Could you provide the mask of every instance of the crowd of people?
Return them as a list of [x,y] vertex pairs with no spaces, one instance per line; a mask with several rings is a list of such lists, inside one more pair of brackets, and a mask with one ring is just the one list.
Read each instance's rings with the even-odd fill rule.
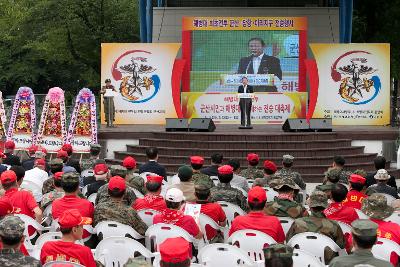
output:
[[[369,264],[373,266],[398,266],[398,255],[393,254],[390,263],[374,257],[370,250],[379,237],[389,239],[400,245],[400,224],[384,221],[395,212],[400,212],[400,203],[395,180],[385,169],[386,160],[380,155],[374,161],[376,172],[368,173],[362,170],[349,171],[345,169],[345,158],[335,155],[331,166],[321,177],[321,184],[309,195],[305,194],[306,184],[299,173],[293,170],[295,159],[292,155],[283,155],[281,168],[269,160],[262,161],[256,153],[250,153],[247,157],[248,164],[244,169],[236,158],[225,161],[222,154],[212,154],[210,165],[206,167],[203,156],[193,156],[188,159],[189,164],[180,166],[175,175],[167,175],[165,167],[158,163],[158,149],[152,146],[145,151],[149,161],[138,167],[134,157],[127,156],[120,165],[109,165],[100,157],[101,145],[95,144],[91,145],[89,158],[79,161],[73,158],[73,148],[67,144],[49,161],[46,149],[35,146],[29,148],[29,158],[22,161],[14,153],[15,143],[7,141],[0,155],[0,179],[2,188],[0,192],[0,231],[1,247],[0,266],[40,266],[48,262],[59,260],[69,261],[88,266],[102,265],[94,259],[92,251],[103,237],[91,234],[84,229],[84,225],[94,226],[104,221],[114,221],[130,226],[143,237],[149,227],[138,214],[138,210],[151,209],[159,212],[153,219],[153,224],[161,223],[172,224],[182,228],[195,239],[207,238],[210,243],[224,243],[224,233],[207,226],[205,232],[201,231],[197,221],[191,216],[184,213],[187,204],[201,204],[200,212],[208,216],[223,228],[227,225],[227,217],[219,201],[231,203],[243,210],[245,215],[236,216],[229,226],[228,236],[240,230],[247,229],[257,230],[271,236],[277,243],[264,249],[265,266],[292,266],[293,248],[284,244],[297,234],[307,232],[320,233],[330,238],[341,248],[346,250],[350,255],[342,256],[327,248],[324,261],[332,266],[354,266],[358,264]],[[57,220],[63,239],[45,243],[41,250],[39,259],[32,258],[24,245],[25,233],[32,234],[34,229],[25,229],[25,224],[16,214],[25,214],[41,224],[47,223],[43,212],[51,206],[51,220]],[[190,266],[191,260],[197,253],[196,249],[183,238],[168,239],[159,246],[161,257],[160,266]],[[295,221],[285,234],[279,217],[289,217]],[[148,266],[139,258],[131,258],[125,266]],[[352,226],[351,235],[345,235],[338,222],[345,223]],[[273,190],[277,196],[268,200],[266,190]],[[360,219],[358,211],[367,215],[370,219]],[[387,194],[396,199],[388,205]],[[84,246],[75,242],[85,238]],[[92,202],[87,199],[94,194],[96,198]]]

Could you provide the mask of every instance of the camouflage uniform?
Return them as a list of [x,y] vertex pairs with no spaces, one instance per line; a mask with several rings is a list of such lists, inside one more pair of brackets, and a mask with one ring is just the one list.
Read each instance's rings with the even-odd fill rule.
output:
[[50,192],[55,190],[54,181],[54,179],[52,175],[51,177],[46,180],[43,184],[42,190],[42,194],[44,195]]
[[112,165],[111,164],[110,169],[111,176],[119,176],[123,178],[127,178],[126,177],[128,173],[128,169],[120,165]]
[[133,258],[129,258],[127,262],[122,266],[125,267],[152,267],[153,265],[149,264],[151,263],[146,262],[145,258],[141,256]]
[[283,168],[279,170],[274,174],[282,178],[286,177],[290,178],[303,190],[307,189],[306,188],[306,185],[300,174],[300,173],[294,171],[290,168],[286,168],[284,166]]
[[128,170],[127,173],[126,178],[125,178],[127,186],[134,188],[140,192],[144,195],[148,192],[147,191],[144,184],[144,179],[140,176],[134,173],[133,170]]
[[122,202],[117,200],[110,199],[100,203],[95,208],[93,224],[94,226],[103,221],[109,221],[109,220],[118,222],[130,226],[134,229],[140,234],[144,236],[147,229],[147,226],[138,215],[136,211],[130,207],[126,206]]
[[269,260],[277,258],[292,258],[293,254],[293,248],[287,245],[277,243],[279,244],[273,244],[263,249],[264,253],[264,257],[266,261],[266,266],[269,261]]
[[228,202],[234,204],[238,206],[245,211],[248,210],[247,199],[240,190],[236,189],[237,188],[232,188],[230,184],[220,183],[217,185],[210,189],[210,196],[209,201],[212,202],[223,201]]
[[338,168],[329,168],[325,173],[325,177],[323,181],[323,184],[326,184],[328,181],[332,183],[336,183],[339,182],[344,184],[348,184],[348,178],[351,173],[347,172],[342,169]]
[[262,178],[258,178],[254,181],[253,186],[269,187],[271,186],[270,183],[274,180],[278,178],[274,173],[273,175],[265,176]]
[[[42,266],[39,261],[32,257],[23,255],[18,248],[18,250],[8,248],[4,248],[0,250],[0,266],[9,267],[33,267]],[[4,237],[13,238],[22,238],[24,233],[25,225],[23,221],[19,217],[10,215],[5,217],[0,223],[0,236]]]
[[[96,198],[95,203],[97,205],[102,202],[110,200],[111,197],[110,196],[108,193],[108,183],[99,188]],[[125,205],[131,206],[135,201],[137,197],[136,196],[133,190],[129,187],[127,187],[123,198],[122,201]]]
[[263,178],[264,176],[263,170],[259,169],[257,169],[257,166],[248,166],[248,168],[246,169],[241,170],[240,174],[239,175],[244,177],[248,179],[252,179],[254,180],[258,178]]
[[[286,240],[289,241],[294,235],[305,232],[313,232],[323,234],[335,241],[338,246],[343,249],[345,246],[345,242],[344,235],[338,223],[332,220],[327,219],[323,213],[324,212],[314,212],[312,211],[310,216],[296,219],[290,228],[286,236]],[[310,197],[310,208],[317,207],[321,207],[326,208],[328,205],[328,199],[325,193],[320,191],[314,191]],[[325,251],[325,262],[329,263],[336,254],[329,247]]]
[[65,194],[65,192],[63,191],[54,190],[50,192],[43,195],[41,202],[41,208],[44,209],[49,205],[56,199],[62,198]]
[[[94,157],[92,156],[88,159],[84,159],[82,160],[80,166],[81,164],[81,171],[92,169],[94,168],[97,157]],[[90,147],[90,151],[94,151],[99,152],[101,149],[101,145],[97,144],[91,144]]]
[[215,186],[214,183],[211,178],[207,175],[200,172],[194,172],[191,178],[195,185],[200,185],[200,184],[208,186],[208,188],[211,188]]
[[339,182],[344,184],[348,184],[348,180],[349,176],[353,173],[352,172],[344,170],[345,169],[340,169],[339,177]]

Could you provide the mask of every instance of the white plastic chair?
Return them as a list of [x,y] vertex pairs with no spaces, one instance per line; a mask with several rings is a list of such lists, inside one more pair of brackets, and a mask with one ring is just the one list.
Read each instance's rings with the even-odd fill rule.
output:
[[358,215],[359,219],[368,219],[371,218],[360,210],[355,208],[354,208],[354,209]]
[[43,218],[42,223],[46,223],[47,225],[51,225],[52,221],[52,205],[50,204],[44,209],[43,214]]
[[108,266],[123,266],[128,260],[128,259],[133,257],[136,252],[140,253],[144,257],[148,259],[150,263],[150,259],[155,256],[139,242],[130,238],[122,237],[109,237],[102,240],[97,246],[95,250],[94,256],[96,260],[100,261],[103,265]]
[[125,237],[130,236],[134,239],[140,239],[145,238],[141,235],[135,230],[130,226],[113,221],[103,221],[98,223],[95,227],[94,232],[103,239],[110,237]]
[[326,266],[313,255],[306,251],[298,249],[295,249],[293,252],[293,257],[292,255],[293,263],[293,267],[323,267]]
[[140,191],[135,188],[131,187],[130,187],[134,192],[137,198],[143,198],[144,196]]
[[392,215],[385,219],[384,220],[384,221],[396,223],[400,225],[400,212],[393,212]]
[[272,237],[260,231],[247,229],[245,230],[240,230],[233,233],[228,239],[228,243],[238,247],[247,253],[249,257],[256,261],[260,261],[264,260],[264,256],[263,249],[264,247],[268,247],[272,244],[277,243]]
[[247,179],[247,181],[249,188],[252,188],[254,183],[254,180],[252,179]]
[[264,266],[262,262],[257,263],[248,256],[245,252],[238,248],[232,245],[216,243],[217,244],[210,244],[204,247],[199,251],[198,258],[200,264],[209,267],[234,266],[247,266],[251,267],[260,266]]
[[269,187],[262,187],[265,189],[267,196],[267,201],[273,201],[275,197],[276,197],[280,194],[271,188]]
[[81,190],[81,192],[85,197],[88,190],[88,186],[90,185],[85,185]]
[[67,261],[53,261],[49,262],[43,265],[43,267],[51,267],[55,265],[63,264],[67,264],[68,266],[79,267],[85,267],[85,266],[75,263]]
[[245,215],[246,213],[238,206],[234,204],[228,202],[222,201],[218,201],[218,202],[221,206],[227,218],[227,225],[230,227],[233,220],[236,216],[241,215]]
[[296,248],[307,251],[313,255],[323,263],[326,264],[324,257],[324,251],[325,247],[328,247],[335,252],[337,252],[340,254],[347,254],[344,250],[339,247],[331,238],[322,234],[311,232],[300,233],[295,235],[288,241],[287,245],[292,246],[290,247]]
[[155,215],[160,214],[160,212],[152,209],[144,209],[137,211],[137,213],[139,216],[147,226],[149,226],[153,225],[153,219]]
[[390,261],[390,257],[392,253],[393,252],[400,256],[400,246],[395,242],[391,240],[383,238],[378,238],[377,242],[376,243],[372,248],[372,252],[374,256],[382,259],[388,261]]
[[[42,231],[48,230],[50,229],[49,227],[45,227],[38,223],[37,221],[30,217],[26,215],[22,214],[15,214],[15,216],[18,216],[23,222],[24,220],[25,228],[24,233],[25,237],[24,244],[27,249],[33,249],[33,247],[32,240],[42,233]],[[30,236],[28,230],[29,225],[35,229],[35,233]]]
[[294,219],[290,217],[278,217],[279,220],[282,226],[283,230],[285,234],[285,237],[286,235],[294,221]]
[[153,252],[158,251],[158,245],[162,243],[165,239],[170,238],[177,237],[181,237],[192,243],[194,242],[194,238],[186,231],[180,227],[174,225],[168,224],[161,223],[152,225],[148,228],[145,234],[145,240],[146,248]]
[[62,233],[60,232],[48,232],[39,236],[36,242],[32,252],[30,255],[31,256],[39,260],[40,258],[40,253],[43,246],[46,242],[60,240],[62,237]]
[[94,176],[94,170],[92,169],[89,169],[82,171],[80,176],[83,178],[92,177]]
[[95,206],[96,196],[97,198],[97,193],[93,193],[86,199],[89,201]]
[[[209,244],[209,241],[206,234],[206,227],[207,225],[214,229],[218,231],[222,231],[224,233],[228,231],[225,231],[225,227],[222,227],[216,222],[211,218],[205,214],[200,213],[199,220],[200,229],[203,234],[203,243],[205,244]],[[226,238],[228,237],[224,236],[224,240],[228,239]],[[204,245],[198,245],[201,247]]]
[[351,235],[352,227],[346,223],[340,221],[336,221],[339,225],[342,230],[343,234],[346,235]]
[[213,182],[215,186],[219,184],[219,180],[217,176],[210,176],[210,178]]

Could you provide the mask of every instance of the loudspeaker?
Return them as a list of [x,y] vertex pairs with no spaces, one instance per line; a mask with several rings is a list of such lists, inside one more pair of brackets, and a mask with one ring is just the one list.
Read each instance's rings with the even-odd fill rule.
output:
[[193,118],[190,123],[189,127],[189,131],[209,132],[211,132],[215,131],[216,127],[212,119],[208,118]]
[[307,119],[287,119],[284,123],[282,127],[282,130],[285,132],[289,132],[306,131],[310,131],[309,126],[306,120]]
[[169,118],[166,118],[166,131],[188,131],[188,119]]
[[321,132],[332,132],[332,119],[330,118],[318,118],[314,119],[310,119],[310,128],[312,131]]

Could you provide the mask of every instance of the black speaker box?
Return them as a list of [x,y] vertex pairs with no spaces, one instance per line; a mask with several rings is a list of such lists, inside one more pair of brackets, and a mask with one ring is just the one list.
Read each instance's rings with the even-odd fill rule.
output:
[[188,131],[188,119],[170,118],[166,118],[166,131]]
[[287,119],[284,123],[282,127],[282,130],[285,132],[293,132],[304,131],[302,132],[310,131],[310,129],[306,119]]
[[189,127],[189,131],[207,132],[211,132],[215,131],[216,127],[212,119],[208,118],[193,118],[190,123]]
[[323,132],[332,132],[332,119],[330,118],[317,118],[313,119],[310,119],[310,128],[312,131]]

